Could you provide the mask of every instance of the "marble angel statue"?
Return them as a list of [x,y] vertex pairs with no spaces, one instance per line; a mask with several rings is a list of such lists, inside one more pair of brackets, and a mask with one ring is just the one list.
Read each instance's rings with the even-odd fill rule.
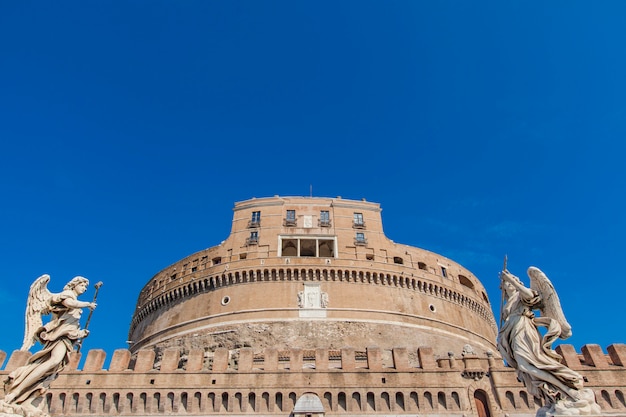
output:
[[[83,307],[92,310],[96,308],[95,302],[80,302],[77,297],[85,292],[89,283],[86,278],[78,276],[67,283],[61,293],[52,293],[46,288],[50,279],[49,275],[42,275],[31,285],[28,298],[25,318],[26,326],[23,344],[20,350],[27,351],[38,341],[44,347],[30,357],[27,364],[12,371],[4,381],[4,399],[0,401],[0,413],[16,414],[28,417],[34,417],[45,415],[37,406],[50,384],[69,361],[70,354],[78,343],[89,334],[88,330],[80,328],[80,319]],[[51,319],[44,326],[42,316],[51,314]]]
[[[536,267],[529,267],[530,288],[526,287],[519,278],[509,272],[505,267],[500,274],[503,302],[501,324],[498,336],[498,349],[507,365],[516,369],[518,377],[524,384],[529,393],[542,400],[544,406],[537,413],[537,417],[560,415],[581,415],[600,414],[600,407],[596,404],[593,392],[589,389],[583,389],[583,377],[579,374],[561,363],[561,356],[552,349],[552,345],[558,338],[565,339],[571,336],[571,327],[564,317],[556,291],[547,276]],[[545,334],[540,333],[539,327],[546,327]],[[534,310],[539,310],[540,315],[536,316]]]

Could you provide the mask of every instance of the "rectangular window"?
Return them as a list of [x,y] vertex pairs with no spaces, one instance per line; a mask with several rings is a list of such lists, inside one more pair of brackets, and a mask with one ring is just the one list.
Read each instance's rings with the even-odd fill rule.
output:
[[329,227],[330,225],[330,220],[329,211],[323,210],[321,211],[320,212],[320,217],[319,221],[320,223],[320,227]]
[[253,213],[252,211],[252,216],[250,221],[249,223],[249,227],[259,227],[260,225],[261,212],[259,211],[254,211]]
[[310,239],[300,239],[300,252],[299,256],[304,257],[315,257],[317,256],[316,247],[316,240]]
[[294,210],[287,210],[286,212],[286,216],[284,221],[284,225],[289,227],[291,226],[292,227],[297,225],[296,218],[296,211]]
[[354,227],[361,228],[365,227],[365,224],[363,218],[363,214],[361,213],[354,213],[353,224]]
[[358,232],[356,234],[355,240],[355,244],[358,245],[364,245],[367,243],[365,237],[364,233]]
[[334,258],[336,253],[336,239],[325,237],[308,237],[280,236],[280,251],[279,256],[288,257],[296,256],[299,257],[309,257]]
[[447,278],[447,270],[446,268],[442,266],[441,268],[442,276],[445,278]]
[[325,240],[319,239],[317,243],[318,243],[318,257],[326,257],[324,258],[334,257],[334,241],[332,240]]
[[250,245],[254,245],[258,244],[258,231],[253,231],[250,233],[250,237],[248,239],[247,244]]

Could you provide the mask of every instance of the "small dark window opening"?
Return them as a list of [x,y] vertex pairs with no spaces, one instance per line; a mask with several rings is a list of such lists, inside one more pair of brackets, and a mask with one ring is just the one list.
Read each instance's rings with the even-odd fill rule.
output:
[[473,283],[470,279],[463,275],[460,275],[458,276],[459,280],[460,284],[461,284],[471,289],[475,289],[473,288],[475,287]]
[[400,257],[394,257],[393,259],[395,264],[403,264],[403,259]]

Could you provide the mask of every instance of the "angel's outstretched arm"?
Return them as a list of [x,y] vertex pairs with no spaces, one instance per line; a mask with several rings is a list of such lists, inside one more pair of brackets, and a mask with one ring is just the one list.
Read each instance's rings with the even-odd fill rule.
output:
[[96,308],[96,304],[91,302],[85,302],[69,298],[67,298],[63,300],[62,304],[67,307],[72,308],[88,308],[92,310]]
[[500,273],[500,277],[503,281],[507,282],[512,285],[515,289],[519,291],[523,298],[530,298],[535,295],[532,289],[525,287],[518,278],[509,272],[505,270]]

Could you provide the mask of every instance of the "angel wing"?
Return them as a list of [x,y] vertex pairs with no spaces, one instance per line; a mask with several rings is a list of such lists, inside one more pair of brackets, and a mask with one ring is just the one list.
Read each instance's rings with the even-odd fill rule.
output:
[[541,295],[542,299],[542,304],[540,308],[542,316],[551,318],[559,323],[561,327],[561,332],[559,336],[562,339],[566,339],[572,335],[572,329],[570,325],[567,321],[562,310],[559,298],[553,285],[546,275],[539,269],[531,266],[528,270],[528,275],[530,279],[530,287]]
[[26,351],[32,347],[37,339],[34,338],[36,330],[43,325],[42,316],[50,313],[50,306],[49,301],[53,294],[47,289],[47,285],[50,279],[50,275],[44,274],[35,280],[31,286],[29,292],[25,316],[25,332],[23,344],[20,350]]

